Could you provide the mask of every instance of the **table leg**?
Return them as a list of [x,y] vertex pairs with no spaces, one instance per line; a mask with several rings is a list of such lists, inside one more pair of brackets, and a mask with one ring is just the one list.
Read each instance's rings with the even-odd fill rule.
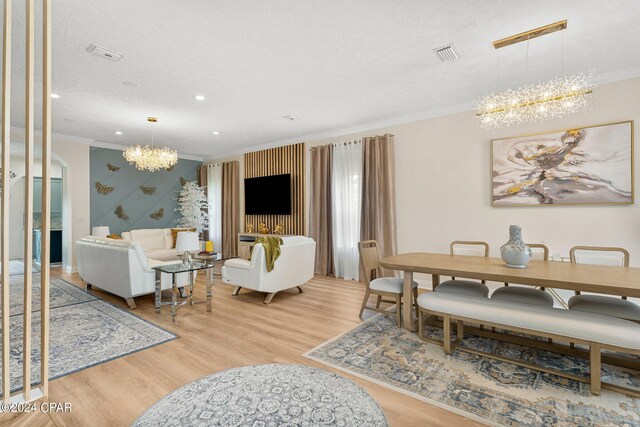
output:
[[403,319],[403,323],[405,328],[411,331],[416,331],[416,321],[414,311],[412,308],[412,294],[413,272],[409,271],[404,271],[404,277],[403,296],[404,302],[402,308]]
[[432,290],[435,290],[440,283],[440,276],[438,275],[432,275]]
[[156,269],[155,274],[155,312],[156,314],[160,314],[161,308],[161,275],[162,273]]
[[174,272],[172,275],[172,302],[171,307],[172,317],[172,321],[175,322],[177,321],[176,317],[177,305],[177,296],[178,292],[176,282],[176,275]]
[[212,310],[212,287],[214,278],[213,269],[211,268],[206,270],[207,272],[207,285],[206,294],[207,308],[207,312],[211,312]]
[[193,297],[194,277],[194,271],[190,271],[189,274],[190,285],[189,298],[189,303],[192,307],[194,303],[193,301]]

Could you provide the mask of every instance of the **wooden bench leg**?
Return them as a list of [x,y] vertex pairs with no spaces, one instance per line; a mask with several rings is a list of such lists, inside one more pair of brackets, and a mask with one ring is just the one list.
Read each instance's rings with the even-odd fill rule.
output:
[[444,316],[443,317],[443,334],[444,350],[446,354],[451,354],[451,330],[450,317],[446,315]]
[[600,395],[601,391],[601,344],[592,342],[590,345],[590,379],[591,393],[595,395]]
[[462,320],[458,320],[456,323],[456,339],[458,342],[462,342],[464,334],[464,324]]

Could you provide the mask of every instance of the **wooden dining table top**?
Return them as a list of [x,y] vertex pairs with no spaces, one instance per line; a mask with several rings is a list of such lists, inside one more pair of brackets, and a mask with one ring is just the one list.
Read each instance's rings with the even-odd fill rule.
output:
[[507,267],[502,259],[493,257],[442,254],[434,253],[405,253],[382,258],[381,263],[383,268],[414,273],[425,273],[437,276],[453,276],[457,278],[483,279],[488,281],[503,282],[581,291],[640,298],[640,268],[579,264],[563,262],[531,260],[525,268],[521,269]]

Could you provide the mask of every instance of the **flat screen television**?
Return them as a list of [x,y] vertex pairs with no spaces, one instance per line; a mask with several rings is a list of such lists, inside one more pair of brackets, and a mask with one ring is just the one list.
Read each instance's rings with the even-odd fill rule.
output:
[[291,215],[291,178],[290,174],[281,174],[269,176],[252,178],[246,178],[244,181],[245,205],[245,215]]

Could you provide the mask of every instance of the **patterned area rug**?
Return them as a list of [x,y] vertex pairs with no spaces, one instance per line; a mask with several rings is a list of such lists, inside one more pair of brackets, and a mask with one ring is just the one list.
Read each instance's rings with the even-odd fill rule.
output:
[[[423,342],[416,334],[396,326],[394,317],[379,314],[369,319],[347,333],[321,345],[305,354],[309,358],[470,418],[493,425],[584,426],[640,426],[640,400],[606,390],[599,396],[592,396],[586,384],[457,350],[448,357],[440,346]],[[465,334],[464,345],[515,359],[528,360],[537,364],[584,375],[589,371],[586,360]],[[603,380],[640,388],[638,376],[621,368],[603,365]],[[442,340],[441,329],[429,328],[427,335]]]
[[[49,295],[50,309],[67,306],[79,303],[97,300],[98,298],[84,291],[77,287],[59,279],[53,279],[51,283]],[[23,314],[24,302],[24,297],[23,276],[19,275],[15,276],[10,276],[10,316],[14,316]],[[32,275],[32,312],[40,311],[41,288],[39,272]]]
[[[58,278],[50,283],[50,380],[99,364],[175,339],[176,335],[154,325],[122,309],[116,307]],[[11,307],[10,328],[11,391],[22,389],[23,350],[22,345],[23,333],[22,294],[23,290],[21,276],[10,282],[10,301]],[[32,319],[32,383],[37,384],[40,380],[40,314],[39,309],[40,287],[34,283],[34,299]]]
[[[24,264],[22,260],[10,260],[9,263],[9,272],[10,276],[19,275],[20,275],[24,273]],[[35,265],[31,268],[33,272],[38,272],[39,270]]]
[[364,390],[341,376],[321,369],[297,365],[271,364],[235,368],[211,375],[186,385],[160,400],[134,422],[132,426],[280,426],[316,426],[321,425],[346,426],[387,426],[386,418],[377,404]]

